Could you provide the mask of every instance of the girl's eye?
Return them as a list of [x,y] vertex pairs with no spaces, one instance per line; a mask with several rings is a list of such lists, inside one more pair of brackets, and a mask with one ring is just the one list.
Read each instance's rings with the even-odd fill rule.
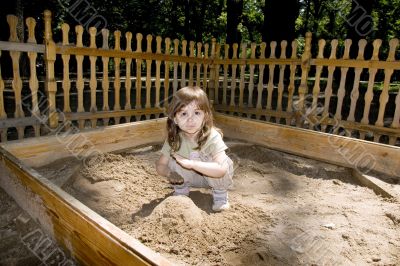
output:
[[186,116],[188,114],[186,112],[182,112],[181,115],[182,116]]
[[202,113],[199,111],[195,111],[195,115],[200,115]]

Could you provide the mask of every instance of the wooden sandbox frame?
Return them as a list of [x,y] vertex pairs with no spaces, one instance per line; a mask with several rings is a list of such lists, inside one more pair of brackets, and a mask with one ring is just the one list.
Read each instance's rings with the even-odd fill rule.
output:
[[[85,265],[173,265],[167,260],[90,209],[34,170],[33,167],[38,167],[66,157],[75,156],[83,160],[89,156],[101,153],[119,151],[138,146],[160,143],[165,139],[165,118],[123,124],[68,135],[62,134],[0,144],[0,186],[43,227],[47,234],[51,236],[78,261]],[[394,196],[377,182],[374,178],[364,174],[357,170],[358,165],[371,160],[371,169],[375,173],[381,173],[398,179],[400,175],[400,147],[392,146],[286,126],[224,115],[216,114],[216,125],[224,131],[224,137],[246,141],[289,153],[338,165],[353,168],[354,177],[384,196]]]

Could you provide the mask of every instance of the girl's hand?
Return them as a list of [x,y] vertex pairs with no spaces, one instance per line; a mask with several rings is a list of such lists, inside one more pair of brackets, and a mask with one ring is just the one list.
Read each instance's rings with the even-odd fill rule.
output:
[[187,159],[177,154],[175,154],[171,155],[175,158],[178,163],[179,164],[184,168],[189,169],[193,169],[194,165],[195,162],[192,160]]

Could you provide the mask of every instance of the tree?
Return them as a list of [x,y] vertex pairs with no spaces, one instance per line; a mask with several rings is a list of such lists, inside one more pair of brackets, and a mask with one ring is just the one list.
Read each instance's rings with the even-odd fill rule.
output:
[[[347,38],[352,39],[353,43],[350,52],[350,58],[356,58],[358,54],[358,42],[360,39],[367,38],[370,36],[373,30],[373,19],[371,15],[376,0],[359,0],[357,1],[352,1],[351,8],[346,20],[348,27]],[[365,54],[366,58],[370,57],[372,53],[371,47],[366,47]]]
[[299,5],[297,0],[276,1],[270,0],[266,0],[264,10],[264,17],[263,40],[267,42],[273,41],[277,41],[278,43],[283,40],[291,41],[296,38],[295,25],[295,21],[298,16],[299,12]]
[[227,12],[226,39],[226,43],[231,45],[234,43],[240,43],[241,41],[241,37],[240,33],[238,29],[238,26],[241,21],[241,18],[243,10],[243,0],[227,0]]

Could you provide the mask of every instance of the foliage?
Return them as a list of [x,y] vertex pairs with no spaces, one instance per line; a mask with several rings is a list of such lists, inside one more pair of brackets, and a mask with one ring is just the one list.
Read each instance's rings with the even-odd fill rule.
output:
[[[227,32],[227,19],[229,10],[227,10],[227,0],[90,0],[36,0],[26,1],[7,2],[1,12],[2,19],[1,23],[5,23],[4,16],[8,13],[22,13],[24,17],[33,16],[41,24],[43,10],[47,8],[52,9],[54,16],[54,23],[58,29],[64,21],[71,25],[71,31],[75,31],[73,26],[79,23],[67,8],[77,3],[88,4],[100,15],[104,17],[107,22],[107,27],[111,30],[131,31],[134,35],[140,31],[145,37],[146,34],[159,35],[165,37],[207,42],[212,38],[216,38],[220,42],[225,42]],[[298,15],[294,27],[296,37],[304,36],[307,31],[313,32],[313,38],[336,39],[345,39],[351,26],[348,18],[350,14],[352,5],[359,3],[362,9],[366,2],[372,3],[372,11],[364,15],[372,17],[374,31],[364,37],[368,39],[380,38],[387,41],[393,38],[399,38],[400,26],[400,0],[344,0],[334,0],[330,1],[318,0],[297,0],[298,6],[287,5],[286,9],[278,9],[278,16],[286,17],[283,13],[295,11]],[[264,15],[267,10],[266,4],[271,5],[274,0],[243,0],[243,11],[239,17],[239,23],[236,30],[240,32],[241,40],[245,42],[261,42],[264,30],[264,20],[269,19]],[[7,33],[3,31],[1,36],[4,40]],[[17,3],[22,3],[19,7]]]

